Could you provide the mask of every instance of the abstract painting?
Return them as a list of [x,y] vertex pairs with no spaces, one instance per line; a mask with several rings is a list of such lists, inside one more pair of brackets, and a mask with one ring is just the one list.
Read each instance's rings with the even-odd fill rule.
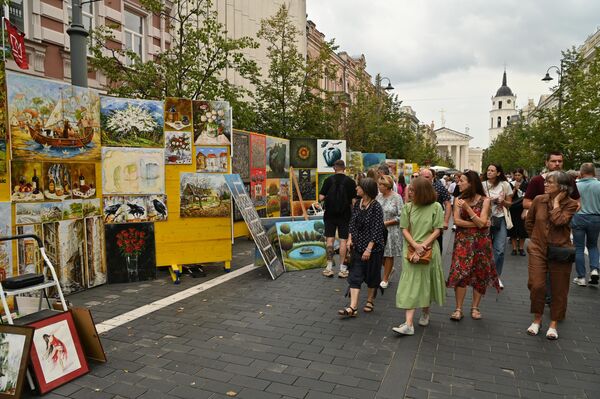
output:
[[179,132],[167,131],[165,134],[165,164],[192,164],[192,132]]
[[188,99],[170,97],[166,97],[164,105],[164,119],[165,129],[192,133],[193,129],[192,116],[192,101]]
[[127,208],[125,204],[125,198],[122,196],[104,196],[104,206],[103,211],[104,219],[104,223],[110,224],[111,223],[125,223],[126,221]]
[[[20,225],[41,223],[41,217],[42,203],[15,203],[15,224]],[[7,211],[10,212],[10,206]]]
[[291,216],[290,201],[290,179],[280,179],[280,190],[279,194],[280,202],[280,216]]
[[154,223],[137,223],[135,224],[113,224],[105,226],[106,259],[110,259],[110,264],[107,271],[108,283],[122,283],[151,280],[156,278],[156,256],[154,230]]
[[302,270],[325,267],[327,260],[325,236],[324,237],[325,226],[322,220],[311,220],[309,221],[301,221],[277,223],[277,230],[283,263],[287,271],[298,270]]
[[60,82],[33,77],[12,72],[7,72],[8,120],[10,125],[12,158],[24,160],[72,160],[93,161],[100,159],[100,102],[98,94],[94,89],[83,88]]
[[165,195],[152,195],[147,197],[147,202],[146,206],[147,214],[148,221],[164,221],[168,219],[167,196]]
[[252,170],[257,169],[266,169],[266,136],[254,133],[250,134],[250,170],[252,175]]
[[301,168],[305,169],[312,168],[317,168],[317,139],[300,138],[290,139],[290,165],[294,168]]
[[[294,169],[295,180],[297,181],[298,187],[303,201],[316,201],[317,197],[317,169]],[[300,201],[296,188],[292,183],[292,195],[293,201]]]
[[280,217],[280,199],[279,195],[280,191],[280,179],[276,178],[274,179],[267,179],[266,183],[267,191],[267,217]]
[[56,268],[61,287],[64,293],[67,294],[83,290],[86,286],[84,279],[84,271],[85,251],[84,228],[83,218],[76,220],[68,220],[59,222],[58,231],[59,254],[58,257],[59,261]]
[[41,205],[41,223],[55,222],[59,221],[63,219],[63,202],[47,202],[42,204]]
[[[12,241],[2,241],[0,244],[0,281],[12,276]],[[8,202],[0,202],[0,236],[12,236],[11,211],[11,204]]]
[[196,145],[230,145],[231,141],[232,121],[232,111],[229,102],[223,101],[193,101],[193,109],[194,141]]
[[267,201],[266,184],[266,171],[263,169],[253,169],[251,175],[250,181],[251,187],[251,197],[253,201],[255,207],[261,207],[265,206]]
[[102,185],[103,194],[161,194],[165,193],[165,180],[164,149],[118,148],[108,148],[104,147],[102,150]]
[[147,214],[146,197],[144,196],[125,196],[124,201],[126,212],[125,218],[127,223],[133,223],[144,222],[148,220]]
[[42,163],[38,162],[12,161],[11,164],[11,201],[16,202],[20,201],[25,202],[44,201],[44,196],[42,186]]
[[225,183],[224,175],[218,174],[190,173],[180,173],[180,217],[229,217],[231,213],[231,195]]
[[63,213],[62,220],[75,219],[79,219],[83,218],[83,200],[66,200],[62,202],[62,207]]
[[289,173],[290,160],[289,153],[289,140],[277,138],[271,136],[267,136],[266,147],[266,156],[267,162],[266,164],[267,178],[289,178]]
[[385,163],[386,158],[386,154],[384,153],[363,153],[363,169],[366,173],[370,168],[376,167],[375,168],[379,166],[380,164]]
[[82,201],[83,206],[82,204],[83,217],[102,216],[101,202],[100,198],[96,198],[94,199],[88,199]]
[[215,146],[211,147],[195,146],[196,158],[196,171],[204,173],[229,173],[229,169],[230,147],[226,146]]
[[346,140],[317,140],[317,167],[319,173],[333,173],[333,164],[338,160],[342,160],[346,162]]
[[163,116],[164,110],[162,101],[120,98],[100,96],[100,113],[102,133],[102,146],[125,147],[145,147],[164,148],[164,135],[163,130],[164,120]]
[[[26,238],[18,240],[17,247],[17,254],[18,274],[21,275],[29,273],[41,273],[43,266],[43,260],[36,240],[31,238]],[[16,230],[18,235],[29,234],[34,234],[41,238],[43,237],[42,226],[41,224],[36,224],[32,225],[18,226]]]
[[250,178],[250,135],[249,133],[237,130],[233,130],[232,137],[232,173],[240,175],[241,179],[245,182],[248,182]]
[[49,200],[63,200],[72,198],[72,193],[71,176],[68,164],[48,162],[43,164],[42,173],[42,184],[44,197]]
[[30,327],[7,325],[0,325],[0,398],[20,398],[25,379],[34,329]]
[[346,174],[352,176],[358,173],[363,173],[363,165],[362,152],[355,151],[351,151],[347,153],[347,157]]
[[73,163],[68,165],[68,169],[71,179],[72,197],[83,199],[94,198],[96,195],[96,165],[93,163]]
[[104,228],[101,217],[85,218],[85,245],[86,251],[85,274],[84,278],[86,282],[86,286],[89,288],[106,283],[107,279],[107,273],[103,255],[104,241]]

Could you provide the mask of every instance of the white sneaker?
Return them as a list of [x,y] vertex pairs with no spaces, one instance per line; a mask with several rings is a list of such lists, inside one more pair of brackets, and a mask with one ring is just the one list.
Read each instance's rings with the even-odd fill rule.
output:
[[340,270],[338,274],[338,277],[341,278],[347,278],[349,274],[348,270]]
[[419,319],[418,325],[419,323],[419,325],[424,327],[429,325],[430,319],[430,314],[428,313],[422,313]]
[[393,327],[392,330],[397,333],[403,335],[414,335],[414,326],[409,326],[405,323],[404,323],[397,327]]
[[504,286],[501,280],[499,278],[498,282],[499,280],[499,285],[500,289],[504,289]]
[[328,277],[333,277],[334,273],[331,269],[327,268],[325,268],[322,272],[323,276]]
[[600,274],[598,270],[599,269],[593,269],[590,274],[589,284],[596,285],[598,285],[599,284]]
[[380,287],[384,289],[387,289],[389,285],[389,282],[381,281],[380,283]]
[[584,277],[581,278],[577,277],[573,279],[573,283],[579,286],[585,286],[587,285]]

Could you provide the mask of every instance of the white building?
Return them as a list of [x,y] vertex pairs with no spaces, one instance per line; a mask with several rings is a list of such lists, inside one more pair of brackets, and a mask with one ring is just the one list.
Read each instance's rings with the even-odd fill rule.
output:
[[483,150],[479,146],[474,148],[469,148],[468,159],[468,169],[475,171],[480,174],[483,168],[482,164],[483,156]]
[[510,119],[518,114],[515,103],[517,97],[507,85],[507,80],[506,71],[504,71],[502,82],[502,86],[497,91],[495,95],[491,98],[492,102],[492,108],[490,112],[490,118],[489,139],[491,144],[510,122]]
[[456,169],[460,171],[470,168],[469,163],[469,152],[470,154],[469,142],[474,138],[468,134],[462,133],[445,127],[441,127],[433,132],[437,138],[437,149],[440,156],[447,156],[453,160]]

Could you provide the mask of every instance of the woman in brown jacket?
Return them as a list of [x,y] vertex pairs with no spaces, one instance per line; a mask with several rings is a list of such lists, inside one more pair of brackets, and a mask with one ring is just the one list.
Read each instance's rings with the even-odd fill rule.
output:
[[526,227],[530,240],[527,250],[529,254],[528,265],[529,278],[528,287],[530,291],[531,311],[534,315],[534,320],[526,332],[530,335],[537,335],[541,326],[545,303],[546,285],[546,275],[549,270],[552,292],[551,321],[546,335],[548,339],[558,339],[557,327],[558,321],[563,320],[566,312],[572,262],[561,263],[548,260],[547,249],[549,245],[561,247],[572,247],[570,222],[578,207],[578,202],[569,198],[572,187],[571,177],[567,173],[560,171],[553,171],[547,175],[544,184],[545,194],[535,197],[526,219]]

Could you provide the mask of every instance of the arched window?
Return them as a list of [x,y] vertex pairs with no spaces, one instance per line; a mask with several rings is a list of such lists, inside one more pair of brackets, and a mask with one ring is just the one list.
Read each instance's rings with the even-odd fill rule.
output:
[[510,116],[507,116],[507,120],[506,125],[508,126],[510,122]]
[[501,118],[502,117],[498,116],[497,121],[497,127],[500,128],[501,126]]
[[499,101],[498,104],[498,109],[502,109],[502,101]]
[[491,118],[491,128],[493,128],[493,124],[494,122],[493,118]]

